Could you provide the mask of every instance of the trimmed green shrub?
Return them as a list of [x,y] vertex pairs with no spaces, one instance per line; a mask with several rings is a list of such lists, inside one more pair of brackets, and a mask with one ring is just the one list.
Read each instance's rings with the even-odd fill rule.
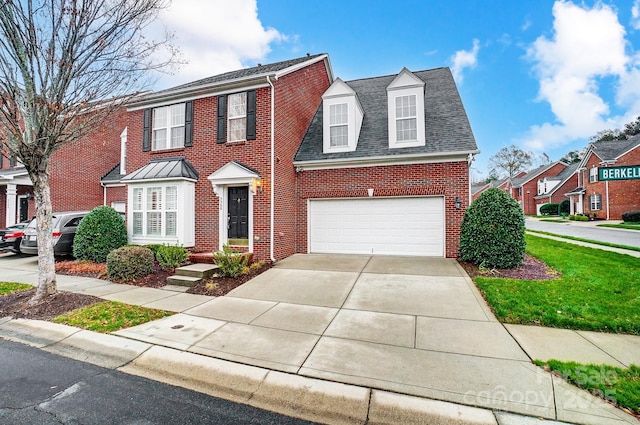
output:
[[570,204],[569,200],[565,199],[559,205],[560,214],[562,215],[564,214],[568,215],[570,212]]
[[501,189],[491,188],[481,194],[469,207],[465,212],[461,228],[460,247],[459,256],[461,260],[492,268],[513,268],[521,264],[524,258],[526,244],[525,239],[525,228],[523,211],[518,202]]
[[128,239],[126,225],[118,212],[113,208],[106,206],[100,206],[89,212],[79,223],[73,244],[73,255],[79,260],[87,260],[99,263],[105,263],[108,253],[113,250],[121,247],[127,244]]
[[622,214],[622,218],[624,222],[629,223],[640,223],[640,211],[630,211]]
[[552,203],[548,203],[541,206],[540,211],[541,215],[558,215],[558,210],[559,204]]
[[578,221],[588,221],[588,217],[584,215],[579,214],[577,215],[571,215],[569,216],[569,220]]
[[[165,245],[161,244],[147,244],[143,246],[153,251],[154,257],[158,256],[157,255],[158,250]],[[157,258],[156,259],[157,261]]]
[[178,246],[160,246],[155,253],[155,257],[158,262],[162,268],[167,269],[174,269],[178,267],[182,266],[188,263],[189,256],[189,252],[184,247]]
[[222,251],[213,252],[214,263],[219,266],[217,274],[222,277],[230,277],[234,278],[244,273],[247,267],[249,260],[249,255],[243,254],[235,251],[227,245],[225,244]]
[[124,246],[113,251],[108,254],[106,264],[108,277],[117,281],[130,282],[142,278],[154,272],[154,256],[151,250],[142,246]]

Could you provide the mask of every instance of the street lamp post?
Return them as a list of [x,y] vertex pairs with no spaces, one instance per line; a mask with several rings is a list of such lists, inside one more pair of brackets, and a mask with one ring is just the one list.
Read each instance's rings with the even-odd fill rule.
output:
[[525,199],[525,214],[527,214],[528,210],[528,200],[530,192],[529,190],[526,192],[527,196]]

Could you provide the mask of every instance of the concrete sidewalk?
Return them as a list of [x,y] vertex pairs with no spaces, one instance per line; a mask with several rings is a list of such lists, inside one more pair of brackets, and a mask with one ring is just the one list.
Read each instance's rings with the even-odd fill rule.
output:
[[[638,423],[636,419],[534,366],[530,360],[550,358],[612,364],[623,367],[639,362],[640,337],[613,335],[519,326],[502,327],[491,313],[470,279],[454,260],[392,257],[296,255],[278,263],[275,267],[222,298],[216,298],[111,283],[95,279],[59,276],[59,289],[90,294],[117,301],[174,311],[180,314],[107,335],[102,335],[46,322],[0,319],[0,337],[35,345],[60,354],[229,398],[283,413],[329,423],[436,423],[480,423],[508,425],[538,423],[534,417],[588,424]],[[33,260],[22,258],[0,258],[1,279],[35,284],[37,276]]]

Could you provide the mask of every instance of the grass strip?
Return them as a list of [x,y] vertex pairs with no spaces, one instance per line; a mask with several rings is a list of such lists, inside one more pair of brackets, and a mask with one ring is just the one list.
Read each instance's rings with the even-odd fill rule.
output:
[[625,245],[611,243],[593,240],[566,235],[562,235],[550,232],[542,231],[538,230],[526,229],[527,232],[536,233],[567,239],[572,240],[610,247],[635,251],[640,252],[640,247],[629,246]]
[[559,219],[542,219],[538,221],[545,222],[562,223],[567,223],[567,220]]
[[632,365],[627,369],[618,368],[606,365],[582,364],[574,362],[564,362],[553,360],[546,362],[535,360],[536,364],[559,375],[568,382],[592,393],[636,414],[640,414],[640,366]]
[[526,237],[528,253],[560,272],[560,277],[550,280],[526,280],[476,276],[474,280],[498,318],[503,322],[516,324],[537,325],[561,328],[599,331],[640,335],[640,267],[640,258],[534,236],[529,233]]
[[13,282],[0,282],[0,295],[8,295],[14,293],[28,290],[33,289],[32,285],[25,284]]
[[607,224],[600,224],[596,226],[598,227],[615,228],[622,229],[626,229],[640,231],[640,223],[636,224],[611,224],[605,223]]
[[107,333],[126,328],[138,325],[172,315],[174,313],[162,310],[153,309],[111,301],[105,301],[82,308],[77,309],[54,318],[52,322],[64,324],[84,329],[103,333]]

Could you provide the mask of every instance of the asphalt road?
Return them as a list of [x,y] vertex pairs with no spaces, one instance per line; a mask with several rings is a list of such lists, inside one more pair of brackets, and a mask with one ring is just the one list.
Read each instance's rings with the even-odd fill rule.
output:
[[525,225],[527,229],[545,231],[561,235],[565,235],[598,241],[637,247],[640,247],[640,231],[615,229],[602,227],[590,226],[584,226],[571,223],[563,223],[545,222],[533,219],[525,219]]
[[294,425],[311,423],[180,388],[62,357],[31,347],[0,339],[0,423],[8,425],[13,424],[57,424],[277,424]]

